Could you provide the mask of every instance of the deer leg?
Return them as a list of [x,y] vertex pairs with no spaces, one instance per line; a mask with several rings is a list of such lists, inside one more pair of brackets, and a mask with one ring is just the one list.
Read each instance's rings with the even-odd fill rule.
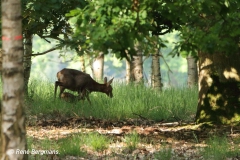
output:
[[83,101],[84,103],[86,96],[86,90],[85,89],[81,91],[81,98]]
[[91,102],[89,98],[89,96],[90,92],[87,90],[85,90],[85,96],[87,99],[89,103],[90,105],[91,103]]
[[57,87],[58,87],[60,82],[59,81],[55,81],[55,85],[54,98],[56,98]]
[[83,94],[82,94],[81,90],[78,90],[78,96],[77,100],[79,101],[80,100],[84,100]]
[[61,98],[61,94],[64,92],[65,88],[61,86],[60,85],[60,89],[59,98]]

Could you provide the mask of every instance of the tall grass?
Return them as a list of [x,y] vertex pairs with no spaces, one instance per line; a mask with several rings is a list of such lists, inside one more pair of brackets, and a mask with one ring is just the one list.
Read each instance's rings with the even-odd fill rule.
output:
[[[106,95],[102,93],[98,93],[94,92],[90,94],[90,99],[92,103],[90,104],[86,101],[80,101],[76,103],[69,103],[59,99],[54,100],[54,84],[49,82],[43,81],[34,80],[30,82],[29,89],[30,96],[31,98],[26,101],[27,107],[27,114],[33,115],[37,115],[42,114],[51,116],[54,113],[59,113],[63,116],[71,116],[75,115],[87,117],[90,117],[119,120],[129,118],[136,118],[138,114],[146,118],[154,120],[162,120],[162,119],[171,121],[176,119],[191,120],[191,115],[195,114],[196,110],[197,102],[197,88],[169,88],[162,91],[157,91],[145,86],[127,85],[120,83],[113,83],[113,93],[114,97],[110,98]],[[57,96],[58,98],[59,90],[58,88]]]

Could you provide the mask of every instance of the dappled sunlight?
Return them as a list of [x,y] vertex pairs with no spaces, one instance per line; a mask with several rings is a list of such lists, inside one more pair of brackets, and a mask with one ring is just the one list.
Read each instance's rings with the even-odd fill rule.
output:
[[207,58],[205,58],[204,63],[203,61],[200,67],[201,68],[205,68],[203,67],[208,66],[212,64],[213,62],[211,59]]
[[240,81],[240,78],[238,74],[239,74],[235,68],[231,67],[230,71],[229,71],[225,69],[223,73],[227,80],[228,79],[233,79],[237,81]]
[[213,80],[210,76],[210,75],[206,76],[205,76],[207,84],[209,87],[212,86]]
[[235,123],[240,121],[240,114],[238,113],[234,113],[233,117],[231,119],[231,123]]
[[207,116],[206,112],[203,110],[201,110],[200,117],[200,119],[206,119],[204,118],[208,119],[210,116],[209,115]]
[[229,120],[224,116],[219,116],[219,118],[222,124],[229,124]]
[[204,100],[205,99],[206,95],[207,94],[203,94],[202,96],[201,105],[205,104],[204,103],[203,99]]
[[[209,68],[213,63],[213,61],[211,59],[207,58],[205,58],[204,62],[201,63],[200,69],[200,73],[202,76],[203,74],[202,79],[205,79],[205,83],[206,82],[208,86],[211,86],[213,82],[213,80],[210,76],[209,73],[209,69],[211,68]],[[200,77],[199,81],[202,82],[201,77],[200,75],[199,79]]]
[[221,98],[222,98],[222,94],[218,93],[217,95],[209,94],[206,96],[209,98],[209,102],[212,107],[210,108],[215,111],[216,110],[220,108],[220,107],[221,106],[217,105],[217,101]]

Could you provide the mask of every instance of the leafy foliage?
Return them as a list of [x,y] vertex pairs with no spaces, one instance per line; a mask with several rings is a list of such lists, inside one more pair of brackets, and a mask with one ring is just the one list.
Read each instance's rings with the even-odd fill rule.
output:
[[65,14],[71,10],[76,8],[77,7],[82,8],[86,5],[86,1],[78,0],[77,1],[73,0],[43,0],[39,1],[35,0],[23,0],[22,2],[23,14],[22,12],[23,20],[23,34],[27,35],[31,35],[35,34],[49,42],[46,38],[51,38],[59,40],[63,40],[58,37],[62,34],[66,38],[69,34],[71,31],[71,27],[69,23],[67,17],[66,19]]
[[202,0],[204,1],[191,2],[193,1],[186,2],[191,7],[184,12],[182,12],[186,14],[187,22],[181,29],[181,35],[180,33],[181,39],[178,46],[176,46],[175,50],[178,53],[182,51],[186,51],[195,55],[200,50],[207,53],[225,53],[230,54],[239,52],[239,38],[240,34],[239,27],[240,24],[239,19],[240,19],[239,14],[240,4],[236,1],[221,0],[219,1],[208,1]]
[[152,38],[167,33],[168,33],[175,29],[179,28],[180,25],[174,3],[167,1],[158,1],[150,2],[146,0],[142,1],[109,1],[100,0],[98,1],[92,1],[83,9],[77,9],[70,12],[67,16],[72,17],[72,20],[76,28],[73,40],[77,42],[69,46],[76,49],[76,45],[80,45],[81,49],[80,54],[94,50],[100,50],[107,53],[109,48],[120,58],[127,57],[127,54],[134,55],[135,53],[134,44],[139,43],[146,54],[152,51],[150,50],[156,47],[156,43],[160,45],[164,46],[161,40],[159,42],[158,38]]

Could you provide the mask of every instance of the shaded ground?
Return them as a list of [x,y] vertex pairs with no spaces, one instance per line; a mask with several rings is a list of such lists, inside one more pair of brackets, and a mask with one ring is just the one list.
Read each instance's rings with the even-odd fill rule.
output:
[[[159,159],[154,155],[164,148],[170,148],[173,155],[175,155],[170,159],[203,159],[203,157],[199,151],[206,146],[205,140],[212,135],[227,136],[231,143],[234,143],[234,139],[240,135],[240,126],[233,127],[227,126],[215,126],[211,128],[208,128],[202,125],[196,125],[192,123],[185,123],[179,122],[167,123],[163,121],[159,122],[154,122],[140,117],[139,119],[130,119],[123,121],[113,121],[90,118],[80,118],[78,117],[65,119],[56,115],[56,119],[52,120],[41,118],[41,121],[36,117],[29,117],[28,123],[27,134],[32,137],[39,139],[43,138],[58,139],[68,136],[75,133],[83,133],[97,132],[108,136],[112,138],[113,142],[107,149],[102,152],[97,152],[86,146],[81,149],[87,152],[87,156],[81,157],[68,156],[63,159],[109,159],[114,160],[123,159]],[[123,142],[122,137],[133,132],[137,132],[144,141],[144,143],[139,144],[138,147],[133,150],[126,149],[126,144]],[[238,155],[235,156],[228,159],[240,159]],[[49,157],[49,159],[61,159],[54,155],[53,157]],[[238,144],[237,147],[240,147]]]

